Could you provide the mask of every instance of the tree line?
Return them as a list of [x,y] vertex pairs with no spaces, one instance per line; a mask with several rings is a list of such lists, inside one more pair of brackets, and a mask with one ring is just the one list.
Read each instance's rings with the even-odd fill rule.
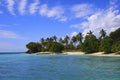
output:
[[76,36],[70,37],[67,35],[63,38],[58,38],[57,36],[53,36],[45,39],[43,38],[41,38],[39,42],[31,42],[26,45],[26,46],[28,49],[27,53],[45,52],[48,51],[56,53],[60,53],[67,51],[82,51],[86,53],[87,54],[97,52],[101,51],[100,52],[108,53],[115,52],[119,52],[120,50],[120,28],[118,28],[118,29],[113,32],[112,32],[108,35],[107,35],[105,30],[104,29],[100,30],[99,35],[100,33],[100,37],[96,37],[93,33],[94,32],[90,31],[86,34],[87,35],[83,37],[83,34],[82,33],[78,33]]

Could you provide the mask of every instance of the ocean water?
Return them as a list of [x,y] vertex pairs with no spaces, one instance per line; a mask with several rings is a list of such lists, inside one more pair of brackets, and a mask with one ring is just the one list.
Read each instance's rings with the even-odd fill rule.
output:
[[18,54],[14,54],[10,53],[12,54],[0,54],[0,80],[120,80],[120,57],[101,57],[89,56],[71,55],[38,55],[32,54],[32,55],[20,53]]

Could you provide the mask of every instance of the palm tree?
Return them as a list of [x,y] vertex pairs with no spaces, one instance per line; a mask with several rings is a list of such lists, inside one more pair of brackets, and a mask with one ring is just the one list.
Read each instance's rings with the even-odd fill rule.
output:
[[77,37],[75,36],[73,36],[72,39],[71,39],[74,44],[74,46],[77,41]]
[[64,44],[64,41],[61,37],[59,40],[59,43]]
[[52,39],[56,42],[57,41],[57,37],[55,36],[53,36]]
[[91,39],[89,38],[96,37],[92,34],[94,33],[90,30],[85,37],[86,38]]
[[103,28],[100,32],[100,39],[102,39],[106,37],[106,33],[104,29]]
[[86,34],[91,37],[93,36],[93,32],[91,30]]
[[40,41],[41,44],[45,42],[44,38],[41,38]]
[[44,47],[45,45],[45,40],[46,39],[42,38],[40,40],[41,45]]
[[81,43],[82,43],[82,39],[83,39],[82,33],[78,33],[76,36],[77,40]]
[[68,44],[70,39],[68,35],[66,35],[64,39],[64,41],[66,44],[67,46]]

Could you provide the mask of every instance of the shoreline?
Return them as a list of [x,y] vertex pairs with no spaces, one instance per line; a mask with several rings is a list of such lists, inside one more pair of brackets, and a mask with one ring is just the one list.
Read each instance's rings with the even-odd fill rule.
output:
[[[109,53],[111,54],[107,53],[109,54],[104,54],[104,52],[98,52],[89,54],[85,54],[85,52],[62,52],[64,53],[59,53],[62,54],[73,55],[77,55],[90,56],[105,56],[116,57],[120,57],[120,54],[114,53]],[[58,53],[48,52],[38,52],[34,54],[40,55],[38,54],[56,54]]]
[[89,54],[85,54],[85,52],[65,52],[65,54],[72,55],[78,55],[91,56],[107,56],[116,57],[120,57],[120,54],[114,53],[109,53],[111,54],[107,53],[109,54],[104,54],[104,52],[97,52]]

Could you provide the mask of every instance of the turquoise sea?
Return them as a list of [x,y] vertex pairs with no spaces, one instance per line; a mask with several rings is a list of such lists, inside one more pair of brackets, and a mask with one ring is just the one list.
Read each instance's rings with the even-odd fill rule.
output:
[[62,54],[56,55],[38,55],[32,54],[32,55],[21,53],[11,54],[13,53],[3,53],[5,54],[0,54],[0,80],[120,80],[120,57],[101,57],[89,56],[71,55],[60,55]]

